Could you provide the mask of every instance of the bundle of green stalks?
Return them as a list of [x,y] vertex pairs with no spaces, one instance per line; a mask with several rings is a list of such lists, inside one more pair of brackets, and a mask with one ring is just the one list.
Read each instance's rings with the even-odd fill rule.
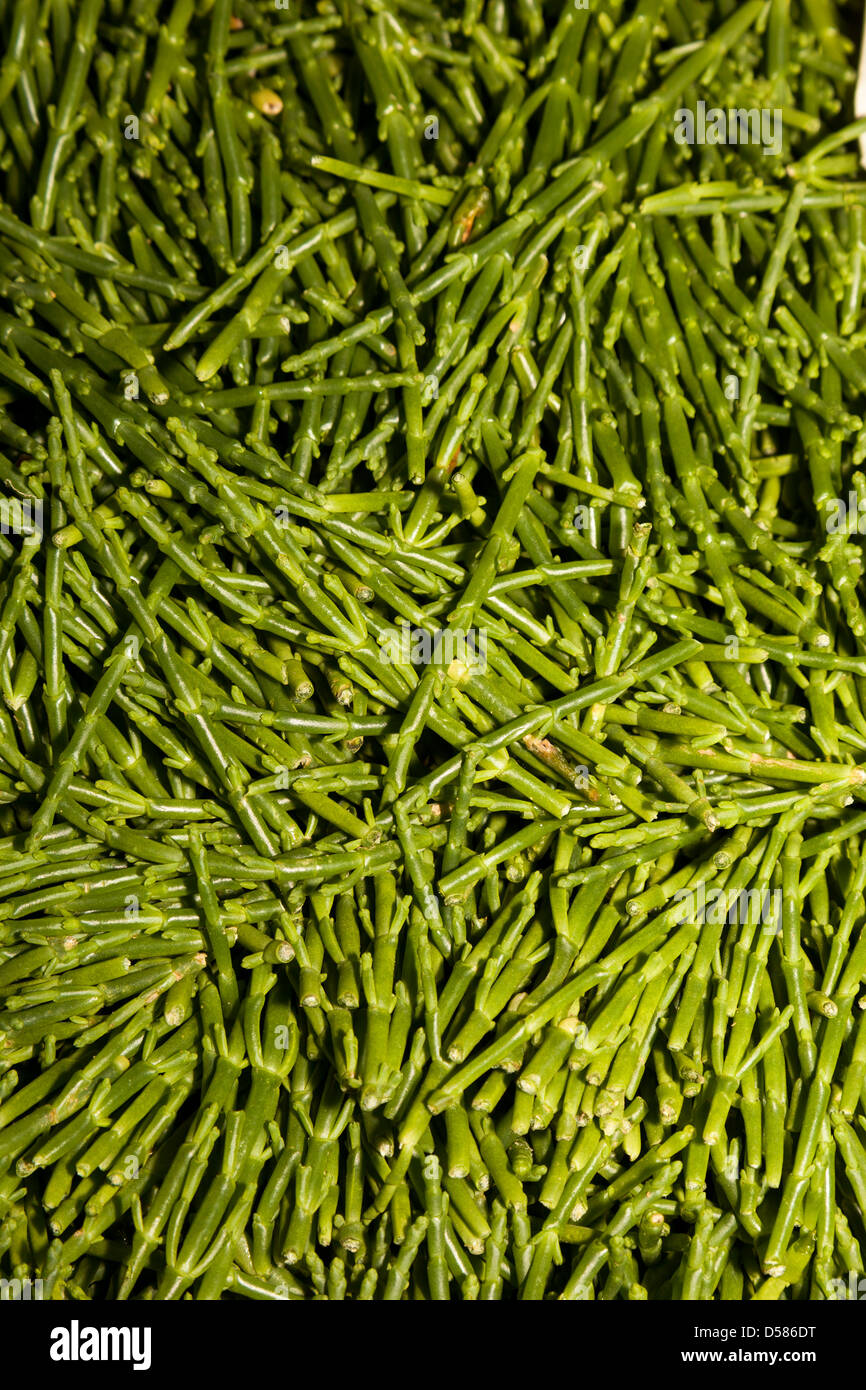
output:
[[862,580],[866,505],[866,192],[853,99],[860,6],[817,0],[331,0],[0,0],[0,1273],[57,1300],[824,1300],[863,1276],[866,1219],[866,643]]

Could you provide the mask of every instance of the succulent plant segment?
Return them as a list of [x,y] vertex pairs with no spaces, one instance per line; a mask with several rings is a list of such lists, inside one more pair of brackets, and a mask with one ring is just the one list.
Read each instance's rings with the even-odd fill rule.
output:
[[829,0],[291,0],[0,0],[0,1275],[57,1300],[826,1300],[862,1276],[866,1230],[866,470],[866,187],[853,108],[861,7]]

